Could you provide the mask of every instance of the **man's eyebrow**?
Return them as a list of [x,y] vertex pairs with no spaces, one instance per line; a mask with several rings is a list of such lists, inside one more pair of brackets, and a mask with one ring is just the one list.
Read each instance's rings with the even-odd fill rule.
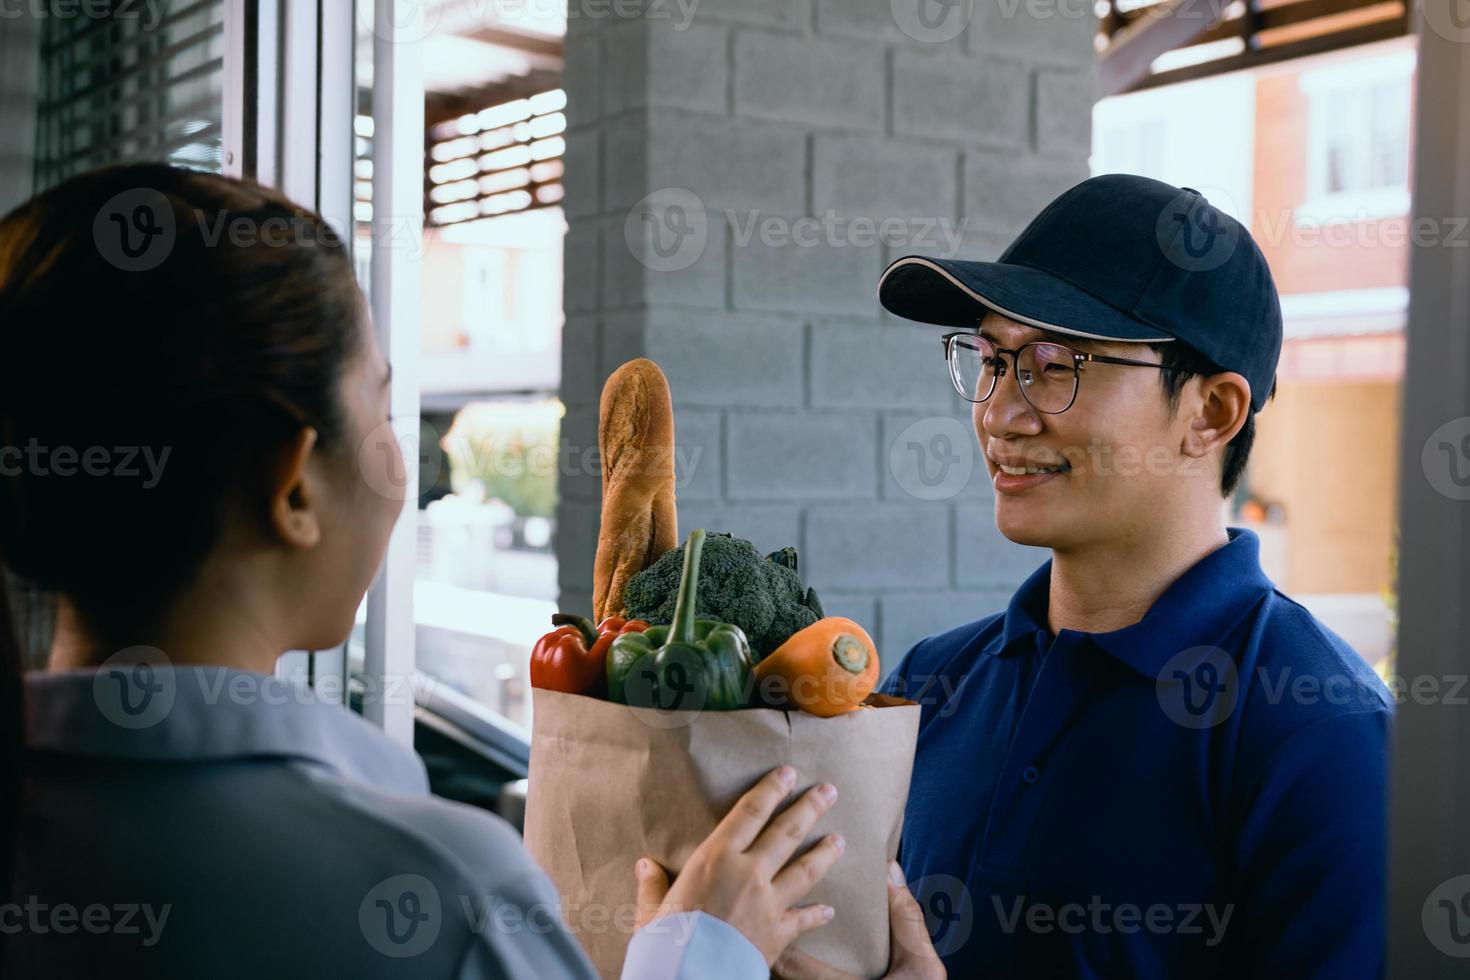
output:
[[[1040,336],[1032,340],[1049,342],[1087,351],[1095,351],[1100,349],[1099,342],[1084,338],[1035,327],[1039,331]],[[984,327],[977,330],[978,335],[1001,347],[1000,340],[996,336]]]

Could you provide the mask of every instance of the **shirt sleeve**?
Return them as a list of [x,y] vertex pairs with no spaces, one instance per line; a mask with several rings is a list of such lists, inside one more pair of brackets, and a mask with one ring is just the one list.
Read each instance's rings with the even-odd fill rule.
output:
[[655,920],[636,932],[630,942],[622,973],[622,980],[767,980],[771,973],[763,955],[741,932],[719,918],[696,911],[671,914]]
[[1386,952],[1387,836],[1390,714],[1385,711],[1360,711],[1331,716],[1296,732],[1278,748],[1256,780],[1240,828],[1234,863],[1238,885],[1233,924],[1227,926],[1226,943],[1241,958],[1237,974],[1316,978],[1375,978],[1383,976]]

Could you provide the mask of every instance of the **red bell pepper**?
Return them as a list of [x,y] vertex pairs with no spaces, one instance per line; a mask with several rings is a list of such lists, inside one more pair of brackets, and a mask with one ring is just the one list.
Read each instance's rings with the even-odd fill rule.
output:
[[532,687],[605,698],[607,651],[617,637],[626,633],[643,632],[650,628],[647,622],[617,617],[606,618],[594,629],[590,620],[582,616],[558,613],[551,618],[556,629],[542,637],[534,646],[530,662],[530,678]]

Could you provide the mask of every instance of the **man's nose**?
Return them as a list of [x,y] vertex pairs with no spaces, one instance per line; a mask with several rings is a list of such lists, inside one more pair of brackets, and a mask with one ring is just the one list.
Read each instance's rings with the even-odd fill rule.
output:
[[1006,363],[1004,371],[998,379],[990,398],[982,404],[984,410],[981,419],[983,432],[995,437],[1005,437],[1013,434],[1022,435],[1033,435],[1040,431],[1042,424],[1040,416],[1024,397],[1020,389],[1019,377],[1013,363]]

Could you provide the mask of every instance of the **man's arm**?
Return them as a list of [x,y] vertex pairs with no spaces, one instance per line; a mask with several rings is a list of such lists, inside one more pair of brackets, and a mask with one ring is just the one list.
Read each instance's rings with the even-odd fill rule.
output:
[[1292,734],[1268,759],[1250,791],[1235,847],[1235,906],[1224,943],[1244,975],[1372,979],[1384,974],[1387,920],[1387,838],[1390,714],[1383,710],[1367,710],[1323,718]]

